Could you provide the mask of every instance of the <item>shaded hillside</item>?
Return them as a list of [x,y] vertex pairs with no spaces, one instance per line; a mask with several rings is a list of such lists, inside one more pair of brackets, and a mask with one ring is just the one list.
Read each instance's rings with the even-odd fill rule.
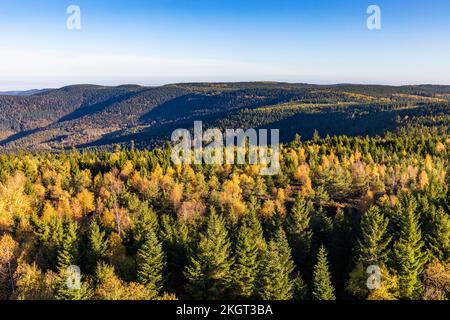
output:
[[78,85],[40,92],[26,96],[0,95],[0,147],[6,150],[17,149],[53,149],[94,146],[109,146],[116,143],[129,144],[133,141],[140,146],[152,146],[161,144],[175,128],[191,128],[194,120],[203,120],[206,126],[218,126],[224,128],[280,128],[282,140],[289,141],[296,133],[309,138],[316,129],[322,134],[376,134],[395,129],[403,118],[421,116],[421,110],[427,110],[428,114],[434,115],[436,106],[441,106],[441,113],[448,115],[448,103],[450,96],[450,87],[429,85],[396,87],[384,86],[350,85],[345,84],[325,86],[268,82],[252,82],[248,83],[197,83],[175,84],[157,87],[145,87],[134,85],[110,87],[92,85]]

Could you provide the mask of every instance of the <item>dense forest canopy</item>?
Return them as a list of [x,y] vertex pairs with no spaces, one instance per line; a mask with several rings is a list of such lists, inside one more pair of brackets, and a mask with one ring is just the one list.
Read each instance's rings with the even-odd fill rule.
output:
[[[450,295],[450,198],[449,184],[450,128],[449,87],[417,86],[400,87],[347,85],[321,86],[302,84],[265,83],[203,84],[199,83],[149,88],[129,85],[117,87],[75,86],[23,96],[0,96],[0,126],[3,137],[0,158],[0,299],[266,299],[270,300],[397,299],[448,299]],[[272,176],[260,176],[260,165],[173,165],[167,135],[176,127],[192,128],[193,120],[204,120],[206,127],[231,128],[279,128],[283,143],[280,147],[280,174]],[[76,265],[81,273],[80,285],[74,289],[67,286],[68,271]]]
[[[417,127],[413,135],[406,131],[373,137],[334,136],[303,141],[299,138],[281,147],[281,174],[274,176],[259,176],[258,165],[173,166],[170,159],[170,148],[143,150],[117,148],[113,151],[73,151],[1,154],[0,161],[0,294],[2,299],[317,299],[448,299],[450,267],[449,167],[450,137],[425,127]],[[78,265],[82,271],[81,288],[68,291],[65,279],[69,265]],[[379,267],[381,284],[371,291],[367,285],[367,266]]]

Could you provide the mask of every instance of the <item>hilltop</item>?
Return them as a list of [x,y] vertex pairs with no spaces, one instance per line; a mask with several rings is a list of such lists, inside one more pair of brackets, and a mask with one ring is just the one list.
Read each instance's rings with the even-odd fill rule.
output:
[[0,95],[0,147],[4,150],[48,150],[65,148],[108,147],[114,144],[143,146],[150,147],[162,144],[175,128],[191,128],[194,120],[202,120],[206,125],[224,128],[280,128],[281,140],[288,141],[298,134],[305,138],[311,138],[316,128],[322,136],[327,134],[370,135],[381,134],[388,130],[396,130],[412,119],[420,117],[425,124],[424,117],[440,118],[446,126],[449,115],[450,86],[436,86],[432,85],[406,86],[355,85],[349,84],[327,85],[297,84],[272,82],[249,82],[245,83],[190,83],[172,84],[156,87],[147,87],[135,85],[125,85],[113,87],[94,85],[76,85],[55,89],[31,91],[14,95]]

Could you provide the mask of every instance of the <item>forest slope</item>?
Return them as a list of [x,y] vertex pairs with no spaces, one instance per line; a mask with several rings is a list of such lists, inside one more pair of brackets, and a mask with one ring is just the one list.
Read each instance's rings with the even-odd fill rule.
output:
[[159,146],[175,128],[191,128],[194,120],[203,120],[206,126],[228,126],[232,128],[267,127],[280,128],[283,141],[289,141],[297,133],[308,138],[316,128],[322,134],[378,134],[397,128],[399,118],[412,117],[423,114],[436,115],[433,105],[448,116],[449,86],[407,86],[401,87],[354,85],[342,85],[324,86],[268,82],[248,83],[203,83],[175,84],[158,87],[145,87],[133,85],[110,87],[91,85],[79,85],[50,90],[39,91],[30,95],[0,95],[0,148],[7,150],[23,149],[32,150],[95,146],[128,145],[133,141],[140,146]]

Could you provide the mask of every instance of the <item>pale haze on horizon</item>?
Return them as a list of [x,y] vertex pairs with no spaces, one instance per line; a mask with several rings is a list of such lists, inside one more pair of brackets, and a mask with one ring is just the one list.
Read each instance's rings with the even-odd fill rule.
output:
[[[87,83],[105,85],[135,84],[146,85],[159,85],[178,82],[263,81],[297,82],[322,84],[349,83],[404,85],[409,84],[450,84],[450,2],[445,0],[429,2],[417,0],[334,1],[218,0],[179,0],[125,1],[51,0],[43,2],[29,0],[13,1],[5,0],[0,2],[0,91],[54,88],[74,84]],[[369,30],[365,24],[369,15],[365,12],[371,3],[381,7],[381,30]],[[74,4],[81,9],[81,30],[67,30],[67,7]]]

